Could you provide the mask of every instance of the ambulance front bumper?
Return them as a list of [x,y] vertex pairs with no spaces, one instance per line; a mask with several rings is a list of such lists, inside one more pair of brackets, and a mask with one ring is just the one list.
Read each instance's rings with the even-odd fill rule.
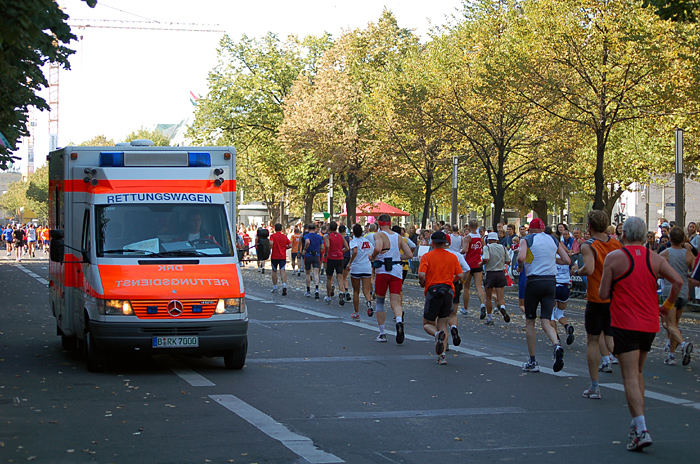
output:
[[[137,324],[129,323],[90,321],[90,331],[97,348],[106,351],[160,352],[165,353],[171,352],[213,355],[219,355],[229,351],[238,349],[246,343],[247,337],[248,319],[240,320],[211,321],[207,322],[193,320],[189,321],[170,321],[166,324],[160,323],[141,323]],[[166,347],[158,342],[166,338],[174,342],[184,341],[186,345],[171,345]],[[198,346],[191,346],[195,336]]]

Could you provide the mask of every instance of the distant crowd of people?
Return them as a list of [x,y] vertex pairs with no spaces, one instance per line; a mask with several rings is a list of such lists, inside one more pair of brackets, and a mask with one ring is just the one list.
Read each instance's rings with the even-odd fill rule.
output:
[[49,229],[44,226],[29,223],[27,224],[7,224],[2,231],[2,237],[8,257],[14,256],[16,262],[21,262],[23,256],[35,257],[37,250],[47,253],[49,245]]
[[[678,322],[700,283],[699,234],[695,223],[689,223],[685,230],[663,219],[656,230],[649,231],[643,220],[634,216],[613,227],[606,212],[593,210],[588,213],[585,231],[561,223],[552,229],[537,217],[526,226],[500,225],[491,232],[472,220],[464,229],[436,222],[430,229],[404,228],[392,224],[390,216],[381,214],[373,224],[354,224],[350,231],[335,222],[310,224],[284,231],[282,225],[238,230],[237,247],[242,262],[249,250],[254,250],[259,272],[265,273],[264,263],[269,257],[272,265],[272,293],[277,293],[282,281],[282,295],[287,295],[287,251],[291,252],[291,271],[300,275],[302,267],[306,274],[306,297],[319,298],[320,273],[327,275],[325,302],[331,303],[337,283],[339,305],[353,301],[352,319],[359,320],[360,294],[364,295],[368,317],[376,316],[379,332],[376,342],[387,342],[385,306],[388,302],[394,316],[396,343],[401,344],[405,339],[402,286],[412,262],[424,292],[423,329],[434,338],[438,365],[445,365],[449,337],[455,347],[462,343],[457,325],[458,313],[468,314],[472,280],[480,305],[478,316],[488,325],[494,325],[493,315],[499,313],[505,323],[510,322],[504,295],[509,267],[518,268],[519,304],[526,317],[526,341],[529,357],[522,365],[523,372],[540,372],[540,367],[535,355],[536,342],[535,325],[537,318],[552,347],[554,373],[564,368],[564,350],[557,328],[562,325],[567,346],[574,342],[575,331],[565,314],[573,277],[585,278],[586,309],[584,315],[590,383],[581,396],[601,400],[599,372],[612,372],[612,365],[619,363],[632,420],[626,448],[637,451],[653,443],[644,419],[644,393],[643,366],[657,332],[663,326],[667,334],[664,364],[675,365],[677,348],[683,365],[690,364],[693,343],[683,338]],[[350,296],[348,277],[354,292]]]

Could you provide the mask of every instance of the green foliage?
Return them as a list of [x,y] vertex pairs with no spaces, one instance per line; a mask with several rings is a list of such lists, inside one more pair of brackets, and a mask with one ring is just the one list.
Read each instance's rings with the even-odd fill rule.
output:
[[[101,134],[80,143],[79,146],[112,146],[116,143],[111,139],[107,138],[105,135]],[[137,136],[133,138],[138,138]]]
[[154,142],[154,146],[170,146],[170,139],[164,135],[160,132],[155,130],[149,130],[142,127],[139,129],[132,132],[125,137],[124,142],[130,142],[134,140],[143,139],[150,140]]
[[697,22],[700,9],[700,1],[696,0],[643,0],[644,7],[653,7],[656,13],[660,18],[680,22]]
[[0,197],[0,207],[6,210],[18,213],[21,207],[24,207],[28,217],[31,211],[41,223],[48,221],[48,164],[38,169],[28,177],[27,181],[20,181],[10,184],[7,192]]
[[[45,100],[38,95],[39,91],[48,85],[41,68],[47,63],[54,63],[69,70],[68,58],[74,51],[68,48],[67,44],[75,38],[66,22],[67,16],[54,0],[0,0],[0,71],[0,131],[10,143],[9,148],[0,144],[0,169],[7,169],[9,163],[15,158],[11,153],[22,136],[28,135],[27,125],[27,111],[30,105],[42,110],[49,108]],[[94,7],[97,0],[84,0],[89,6]]]

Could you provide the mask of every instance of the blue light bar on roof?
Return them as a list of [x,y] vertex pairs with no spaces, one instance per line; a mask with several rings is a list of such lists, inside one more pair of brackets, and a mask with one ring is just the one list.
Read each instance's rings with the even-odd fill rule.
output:
[[211,158],[210,153],[206,152],[188,152],[188,167],[211,167]]
[[124,152],[100,152],[99,163],[100,167],[124,167]]

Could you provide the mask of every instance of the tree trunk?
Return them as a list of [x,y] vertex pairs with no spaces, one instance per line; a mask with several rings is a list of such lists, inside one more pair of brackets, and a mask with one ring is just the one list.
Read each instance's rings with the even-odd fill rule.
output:
[[423,210],[423,214],[421,222],[421,229],[425,229],[427,221],[429,214],[430,205],[432,194],[432,184],[433,178],[432,174],[428,174],[425,183],[425,194]]
[[309,225],[312,221],[313,209],[313,204],[316,194],[313,190],[304,195],[304,223]]
[[547,216],[547,203],[546,199],[538,197],[536,201],[532,205],[533,210],[535,213],[536,217],[542,218],[546,224]]
[[353,173],[348,173],[345,175],[346,185],[346,203],[348,223],[351,224],[356,224],[357,195],[359,190],[359,182],[357,176]]
[[603,198],[603,194],[605,187],[604,169],[605,143],[605,129],[603,125],[597,127],[596,132],[596,168],[594,174],[595,188],[595,192],[593,205],[593,209],[599,210],[603,210],[605,206]]
[[505,192],[503,188],[499,187],[496,192],[496,196],[493,198],[494,202],[494,207],[492,223],[492,230],[497,231],[497,224],[501,221],[504,204],[504,198]]

